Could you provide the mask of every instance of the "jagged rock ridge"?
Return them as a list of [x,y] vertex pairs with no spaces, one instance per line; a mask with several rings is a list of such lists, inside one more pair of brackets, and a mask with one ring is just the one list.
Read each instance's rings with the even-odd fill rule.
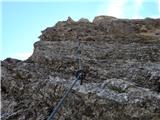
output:
[[24,61],[9,58],[1,62],[2,74],[2,119],[21,120],[42,120],[48,117],[52,109],[60,99],[64,92],[71,84],[78,66],[75,59],[77,36],[80,37],[82,53],[81,57],[84,69],[87,74],[86,79],[81,86],[77,83],[72,92],[65,102],[63,107],[57,114],[56,119],[61,120],[136,120],[160,120],[160,38],[160,19],[153,19],[149,18],[138,20],[119,19],[107,16],[98,16],[91,22],[84,18],[76,22],[70,18],[66,21],[58,22],[54,27],[50,27],[42,31],[39,41],[34,44],[34,51],[31,57]]

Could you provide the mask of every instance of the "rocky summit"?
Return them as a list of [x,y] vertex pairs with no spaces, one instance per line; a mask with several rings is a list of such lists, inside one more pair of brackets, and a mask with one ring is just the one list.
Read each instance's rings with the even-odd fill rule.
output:
[[52,27],[49,27],[42,31],[42,34],[38,37],[41,39],[34,44],[34,50],[32,55],[28,59],[23,61],[10,58],[1,61],[1,93],[2,101],[1,120],[46,120],[62,97],[65,91],[69,89],[75,77],[75,73],[78,69],[78,64],[76,59],[77,39],[80,40],[81,55],[80,56],[84,71],[86,72],[86,77],[81,86],[78,81],[54,118],[57,120],[160,120],[160,19],[144,18],[146,19],[120,19],[109,16],[96,16],[92,22],[84,18],[80,19],[79,21],[75,21],[70,17],[65,21],[60,21]]

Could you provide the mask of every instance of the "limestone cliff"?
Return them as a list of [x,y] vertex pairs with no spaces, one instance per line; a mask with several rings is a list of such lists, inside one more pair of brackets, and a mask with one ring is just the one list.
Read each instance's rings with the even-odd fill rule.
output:
[[152,18],[128,20],[130,19],[120,19],[108,16],[98,16],[91,22],[83,18],[76,22],[70,18],[66,21],[60,21],[55,26],[46,28],[39,37],[41,41],[37,41],[34,45],[34,52],[27,60],[23,61],[9,58],[1,62],[1,77],[2,109],[1,116],[3,120],[45,120],[49,115],[63,94],[69,87],[75,78],[74,74],[78,66],[75,57],[77,46],[76,36],[80,38],[82,52],[81,57],[83,67],[87,74],[85,79],[83,85],[76,84],[72,92],[65,101],[63,106],[57,114],[55,119],[59,120],[160,120],[160,19],[150,19]]

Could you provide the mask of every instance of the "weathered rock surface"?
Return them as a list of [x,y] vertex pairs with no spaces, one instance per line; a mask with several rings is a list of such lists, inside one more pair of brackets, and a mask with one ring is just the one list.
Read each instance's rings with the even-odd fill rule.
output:
[[75,72],[78,68],[75,57],[77,46],[77,36],[79,37],[81,44],[81,48],[82,52],[81,57],[83,67],[87,74],[83,85],[76,84],[68,98],[65,100],[64,105],[60,110],[56,116],[57,120],[160,120],[160,33],[160,19],[154,19],[148,18],[141,20],[135,20],[119,19],[107,16],[98,16],[91,22],[84,18],[76,22],[69,17],[67,21],[58,22],[54,27],[49,27],[43,31],[39,41],[34,44],[34,51],[31,57],[24,61],[9,58],[1,62],[1,67],[2,71],[1,76],[2,109],[1,116],[2,120],[45,120],[49,115],[63,94],[69,87],[75,78],[74,77]]

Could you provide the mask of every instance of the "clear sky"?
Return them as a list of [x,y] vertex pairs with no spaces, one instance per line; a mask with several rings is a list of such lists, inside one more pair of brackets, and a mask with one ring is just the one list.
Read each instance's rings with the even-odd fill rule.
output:
[[82,17],[87,18],[91,21],[93,20],[95,16],[102,15],[107,15],[114,16],[120,18],[127,18],[132,19],[150,17],[156,18],[160,18],[160,0],[1,0],[0,11],[1,9],[0,16],[1,20],[0,27],[1,25],[0,33],[1,39],[0,44],[0,60],[10,57],[19,59],[24,60],[32,54],[33,50],[33,46],[34,42],[39,41],[38,37],[41,33],[46,27],[54,26],[56,22],[66,20],[69,15],[76,21]]

